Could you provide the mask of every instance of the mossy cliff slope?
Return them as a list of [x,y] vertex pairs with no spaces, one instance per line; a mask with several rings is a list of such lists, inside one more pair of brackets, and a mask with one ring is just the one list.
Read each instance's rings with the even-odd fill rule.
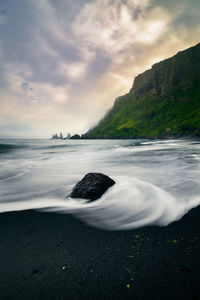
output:
[[88,131],[83,137],[88,138],[151,138],[171,136],[182,136],[187,135],[200,136],[200,44],[185,50],[180,52],[171,58],[165,60],[152,66],[152,68],[139,75],[135,78],[133,86],[129,93],[116,99],[112,109],[107,114],[99,123],[96,127]]

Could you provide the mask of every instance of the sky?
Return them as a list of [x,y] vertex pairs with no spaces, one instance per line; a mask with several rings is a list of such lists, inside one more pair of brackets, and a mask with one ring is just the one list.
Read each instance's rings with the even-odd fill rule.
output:
[[154,64],[200,42],[200,0],[39,0],[0,0],[0,7],[0,138],[49,138],[54,132],[61,133],[82,134],[97,123],[113,105],[115,98],[128,92],[132,86],[135,76],[149,68]]

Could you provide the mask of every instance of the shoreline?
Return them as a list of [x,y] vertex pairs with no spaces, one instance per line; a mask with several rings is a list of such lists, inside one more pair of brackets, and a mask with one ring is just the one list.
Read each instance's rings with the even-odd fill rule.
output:
[[143,140],[149,139],[147,140],[163,140],[178,139],[176,140],[183,139],[187,139],[185,140],[194,139],[200,139],[200,136],[198,135],[194,135],[190,134],[192,135],[178,135],[164,136],[146,137],[107,137],[109,138],[101,137],[103,138],[99,137],[82,137],[79,139],[77,140],[127,140],[131,139],[138,140],[138,139],[140,140],[144,139]]
[[183,139],[188,140],[192,140],[197,139],[195,140],[200,140],[200,136],[198,135],[181,135],[179,136],[171,136],[153,137],[111,137],[107,138],[103,137],[102,138],[98,137],[81,137],[78,139],[70,139],[72,138],[67,139],[63,139],[57,138],[59,139],[45,138],[5,138],[1,137],[0,140],[39,140],[60,141],[79,140],[77,141],[84,140],[151,140],[149,141],[158,140],[169,140],[174,139],[178,140]]
[[0,218],[0,299],[21,299],[117,299],[198,299],[200,291],[199,283],[200,273],[200,257],[199,253],[200,245],[200,206],[193,209],[180,220],[165,227],[147,227],[126,231],[105,231],[89,226],[71,215],[39,212],[32,210],[2,213]]

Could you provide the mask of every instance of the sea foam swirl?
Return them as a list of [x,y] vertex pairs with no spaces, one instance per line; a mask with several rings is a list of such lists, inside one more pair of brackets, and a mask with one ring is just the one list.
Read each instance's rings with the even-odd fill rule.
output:
[[32,209],[37,209],[42,211],[71,214],[75,215],[87,223],[96,227],[109,230],[127,230],[152,225],[165,226],[179,219],[192,208],[200,204],[200,197],[195,197],[189,201],[187,198],[178,199],[162,189],[152,184],[137,179],[126,177],[115,177],[116,184],[107,191],[100,199],[93,202],[88,202],[84,199],[73,199],[69,197],[65,199],[55,198],[38,198],[27,201],[21,201],[14,203],[5,203],[2,212]]
[[[30,140],[1,141],[2,151],[0,155],[0,212],[16,211],[20,210],[35,209],[57,213],[73,214],[87,223],[97,227],[109,230],[127,230],[152,225],[165,226],[179,219],[192,208],[200,204],[200,184],[199,180],[200,170],[200,145],[198,140],[168,140],[164,141],[132,140],[115,140],[75,141],[71,140],[65,141]],[[88,172],[101,172],[113,178],[116,182],[99,200],[89,203],[83,199],[73,199],[68,197],[73,187]]]

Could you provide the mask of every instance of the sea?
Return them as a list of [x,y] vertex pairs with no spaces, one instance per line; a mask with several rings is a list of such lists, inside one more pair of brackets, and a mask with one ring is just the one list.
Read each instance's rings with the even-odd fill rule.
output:
[[[30,140],[6,140],[0,139],[0,213],[32,209],[59,214],[72,214],[91,225],[106,230],[128,230],[151,225],[164,226],[181,219],[188,211],[200,204],[200,141],[196,139],[146,140]],[[84,199],[71,199],[69,195],[76,183],[82,179],[88,172],[99,172],[107,175],[115,180],[116,184],[110,188],[101,198],[93,202],[89,202]]]

